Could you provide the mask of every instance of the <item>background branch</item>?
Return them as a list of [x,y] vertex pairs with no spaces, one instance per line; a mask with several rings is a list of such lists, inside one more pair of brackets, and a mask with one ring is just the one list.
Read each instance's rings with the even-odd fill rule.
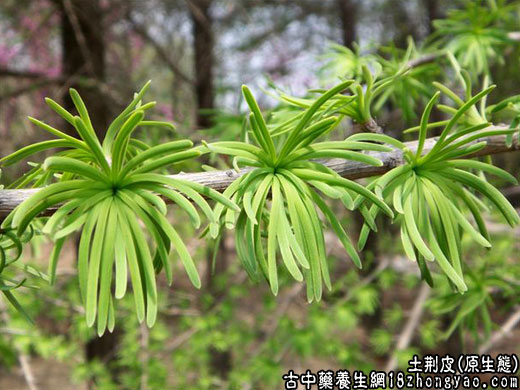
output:
[[486,343],[482,345],[479,349],[479,354],[484,354],[489,352],[489,350],[506,337],[510,336],[511,332],[520,321],[520,307],[516,307],[516,309],[511,315],[497,331],[493,333]]
[[398,339],[394,352],[386,365],[385,370],[386,372],[393,371],[397,368],[398,362],[396,353],[405,349],[409,346],[415,332],[415,331],[419,324],[424,310],[424,304],[431,292],[430,288],[426,283],[422,283],[420,290],[412,308],[409,319]]

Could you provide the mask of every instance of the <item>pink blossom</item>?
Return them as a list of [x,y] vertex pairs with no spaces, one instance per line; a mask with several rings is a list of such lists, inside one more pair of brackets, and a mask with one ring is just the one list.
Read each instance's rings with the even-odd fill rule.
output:
[[170,121],[172,121],[174,116],[173,113],[173,111],[171,105],[165,104],[157,104],[156,109],[158,113],[166,119]]
[[19,47],[11,45],[6,45],[0,44],[0,65],[5,66],[7,66],[10,62],[19,52]]

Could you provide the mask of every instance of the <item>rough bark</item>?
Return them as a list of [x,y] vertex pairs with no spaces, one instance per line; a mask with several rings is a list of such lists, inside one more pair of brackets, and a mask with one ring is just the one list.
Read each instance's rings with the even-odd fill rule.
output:
[[[368,152],[368,154],[382,160],[383,166],[372,166],[359,162],[341,159],[332,159],[320,161],[322,163],[344,177],[350,179],[358,179],[380,175],[404,163],[404,159],[400,150],[394,150],[390,152]],[[184,173],[172,175],[173,177],[196,182],[207,186],[222,192],[237,178],[247,173],[250,169],[242,169],[238,172],[231,170],[190,173]],[[467,157],[474,157],[516,151],[520,150],[519,140],[515,134],[512,145],[508,146],[505,136],[495,136],[482,138],[474,141],[470,144],[483,141],[487,142],[486,146],[473,155]],[[38,191],[40,189],[23,189],[13,190],[9,189],[7,190],[0,190],[0,219],[2,219],[19,204]],[[426,140],[423,150],[425,154],[434,146],[437,138],[433,137]],[[417,143],[416,141],[404,143],[410,151],[415,151]],[[49,214],[53,212],[56,208],[49,208],[47,212]]]
[[[107,105],[99,91],[94,85],[90,86],[78,82],[78,78],[83,77],[102,82],[105,76],[105,51],[103,15],[99,0],[62,0],[60,4],[62,23],[62,43],[63,55],[62,60],[63,76],[72,80],[71,86],[78,90],[91,114],[91,119],[97,134],[102,138],[106,130],[109,118]],[[65,107],[74,111],[72,101],[67,91],[63,97]]]

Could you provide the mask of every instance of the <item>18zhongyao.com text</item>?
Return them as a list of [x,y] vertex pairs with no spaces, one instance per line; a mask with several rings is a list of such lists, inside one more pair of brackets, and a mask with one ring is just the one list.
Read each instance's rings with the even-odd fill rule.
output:
[[500,354],[494,358],[489,355],[461,355],[456,358],[449,355],[440,356],[436,355],[426,355],[421,359],[416,355],[409,361],[407,370],[394,372],[374,371],[367,373],[357,370],[340,370],[336,371],[328,370],[320,370],[314,373],[310,369],[298,374],[292,370],[282,376],[284,383],[284,388],[288,390],[305,389],[331,390],[356,389],[506,389],[520,389],[519,378],[516,374],[519,367],[519,360],[517,355]]

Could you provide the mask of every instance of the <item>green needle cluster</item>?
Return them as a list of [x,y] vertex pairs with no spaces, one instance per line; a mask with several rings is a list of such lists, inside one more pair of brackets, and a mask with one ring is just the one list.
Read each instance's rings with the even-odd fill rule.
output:
[[[416,151],[412,152],[401,145],[406,160],[406,164],[393,169],[371,183],[368,188],[373,189],[375,193],[390,200],[397,215],[396,221],[400,223],[402,245],[407,256],[419,265],[423,278],[431,284],[433,283],[427,264],[435,260],[457,290],[464,293],[467,289],[463,276],[463,267],[461,259],[461,238],[463,231],[481,246],[490,247],[489,237],[481,211],[486,208],[485,203],[476,194],[482,195],[485,200],[495,206],[511,226],[518,224],[520,219],[515,210],[498,190],[477,174],[483,172],[492,174],[512,183],[516,183],[516,179],[506,171],[484,162],[466,158],[486,146],[486,141],[475,142],[488,136],[511,134],[516,129],[494,129],[486,122],[464,128],[456,128],[460,119],[494,88],[491,86],[462,103],[460,107],[446,123],[434,146],[427,153],[423,153],[428,127],[428,120],[433,107],[439,98],[440,92],[436,93],[428,103],[422,116],[419,128],[419,138]],[[371,226],[365,223],[360,236],[359,248],[363,248]],[[371,134],[359,134],[353,138],[367,141],[376,139]],[[473,226],[463,213],[463,207],[469,211],[478,227]],[[372,206],[370,212],[373,218],[377,215],[378,210]],[[381,140],[385,136],[380,136],[377,140]]]
[[[193,149],[191,140],[174,141],[151,147],[132,138],[132,133],[140,126],[162,123],[144,120],[145,112],[154,106],[154,102],[142,104],[142,98],[150,83],[147,83],[120,115],[111,123],[102,142],[97,138],[86,108],[77,91],[71,89],[70,94],[79,115],[73,115],[51,99],[47,99],[47,104],[75,129],[79,138],[73,137],[31,117],[32,122],[59,138],[26,147],[0,160],[6,166],[42,150],[59,147],[66,149],[45,160],[44,164],[34,167],[20,184],[26,184],[32,180],[38,181],[56,179],[20,205],[4,220],[3,227],[15,228],[18,235],[23,234],[34,219],[50,206],[59,205],[58,209],[44,224],[42,231],[54,239],[55,243],[49,265],[50,281],[54,281],[60,253],[66,239],[81,229],[78,258],[79,285],[86,310],[87,325],[92,326],[97,322],[98,335],[102,335],[106,329],[112,331],[115,325],[114,300],[122,298],[127,290],[127,280],[131,279],[137,317],[151,326],[155,323],[157,314],[157,291],[155,274],[164,269],[169,285],[173,281],[170,251],[175,249],[193,285],[198,288],[201,284],[197,269],[182,239],[166,217],[167,209],[164,199],[170,200],[187,213],[196,229],[202,223],[194,204],[198,206],[214,227],[218,221],[204,197],[208,197],[227,207],[238,209],[233,203],[216,191],[196,183],[173,178],[153,172],[179,162],[200,156],[200,152]],[[153,238],[152,244],[147,243],[147,235]]]
[[[512,227],[520,222],[518,214],[498,190],[485,179],[485,174],[494,175],[507,182],[517,183],[513,176],[487,162],[470,158],[485,146],[485,136],[505,135],[510,142],[519,120],[513,120],[509,129],[490,126],[488,116],[509,111],[518,118],[518,97],[513,97],[486,108],[486,97],[493,89],[484,79],[484,89],[473,96],[471,76],[461,69],[453,53],[445,53],[453,68],[456,81],[464,88],[464,99],[444,84],[434,82],[431,87],[439,89],[427,103],[418,126],[404,132],[418,132],[417,146],[413,152],[402,142],[384,134],[360,133],[335,141],[326,138],[345,118],[349,118],[368,131],[379,130],[370,113],[410,72],[406,64],[414,49],[411,45],[403,63],[395,63],[395,71],[378,80],[363,63],[359,66],[365,85],[350,79],[328,90],[314,90],[315,98],[300,99],[281,94],[281,100],[291,105],[291,109],[265,117],[249,89],[244,85],[242,91],[250,112],[241,126],[244,142],[224,141],[203,144],[194,148],[191,140],[179,140],[151,146],[133,137],[135,130],[143,126],[173,126],[165,122],[145,120],[145,115],[156,103],[142,101],[149,84],[134,96],[133,100],[109,126],[102,142],[97,136],[84,103],[73,88],[69,92],[79,115],[73,115],[51,99],[46,99],[47,104],[76,130],[74,136],[33,118],[31,122],[57,138],[22,148],[0,160],[2,166],[13,164],[42,151],[59,148],[58,152],[32,168],[10,186],[15,188],[31,186],[41,188],[37,193],[17,207],[2,223],[1,248],[21,247],[20,241],[41,224],[41,231],[55,241],[49,264],[49,280],[54,283],[60,253],[67,238],[80,232],[78,260],[79,285],[89,327],[96,324],[99,335],[115,327],[115,301],[124,297],[131,281],[138,320],[153,326],[157,316],[157,296],[156,275],[163,270],[169,285],[174,280],[170,252],[175,251],[194,286],[200,288],[201,282],[195,264],[182,239],[167,217],[166,200],[176,204],[187,215],[195,228],[201,227],[200,209],[209,223],[204,232],[217,239],[223,226],[235,230],[235,242],[238,258],[251,278],[267,280],[273,293],[278,294],[281,271],[306,284],[308,301],[320,301],[324,287],[331,289],[324,235],[326,225],[331,228],[356,266],[362,266],[357,250],[363,249],[369,233],[377,230],[376,217],[382,211],[400,225],[400,235],[405,254],[418,264],[423,278],[432,285],[431,265],[435,261],[454,289],[466,292],[461,243],[463,233],[485,248],[491,246],[482,212],[493,204]],[[246,167],[247,171],[229,185],[222,194],[200,184],[163,174],[166,168],[208,152],[231,156],[235,170]],[[402,152],[405,163],[365,185],[342,177],[323,163],[323,159],[336,158],[380,167],[383,163],[370,152],[390,152],[396,149]],[[339,200],[347,210],[358,210],[364,218],[357,249],[329,204],[328,199]],[[1,276],[1,271],[17,257],[8,257],[7,249],[0,249],[0,288],[15,307],[20,308],[10,291],[20,284]],[[426,148],[427,132],[433,128],[442,128],[433,147]],[[449,115],[448,119],[430,123],[430,114],[435,107]],[[41,219],[41,213],[51,207],[58,207],[54,215]],[[453,105],[437,104],[441,92]],[[216,202],[213,208],[206,202],[208,198]]]
[[278,275],[278,257],[293,278],[307,283],[308,302],[321,299],[323,283],[330,290],[331,284],[328,269],[322,222],[320,212],[339,238],[355,264],[361,268],[361,261],[343,227],[322,197],[340,199],[351,208],[355,207],[353,199],[356,195],[372,203],[390,216],[394,215],[389,207],[377,196],[358,183],[341,177],[333,171],[314,160],[325,158],[340,158],[380,166],[380,160],[361,152],[365,150],[390,151],[388,147],[372,143],[346,140],[337,142],[316,142],[316,140],[332,131],[342,119],[342,115],[336,115],[334,110],[326,109],[325,105],[339,96],[354,81],[347,81],[325,92],[284,129],[283,133],[269,131],[255,99],[247,87],[243,86],[243,94],[251,112],[249,119],[252,142],[218,142],[207,145],[208,150],[234,156],[234,167],[245,166],[254,168],[232,183],[223,194],[241,206],[242,210],[238,213],[229,207],[224,213],[224,205],[216,205],[215,212],[227,227],[234,226],[238,257],[251,277],[256,280],[260,273],[268,280],[273,293],[277,294],[279,288]]

